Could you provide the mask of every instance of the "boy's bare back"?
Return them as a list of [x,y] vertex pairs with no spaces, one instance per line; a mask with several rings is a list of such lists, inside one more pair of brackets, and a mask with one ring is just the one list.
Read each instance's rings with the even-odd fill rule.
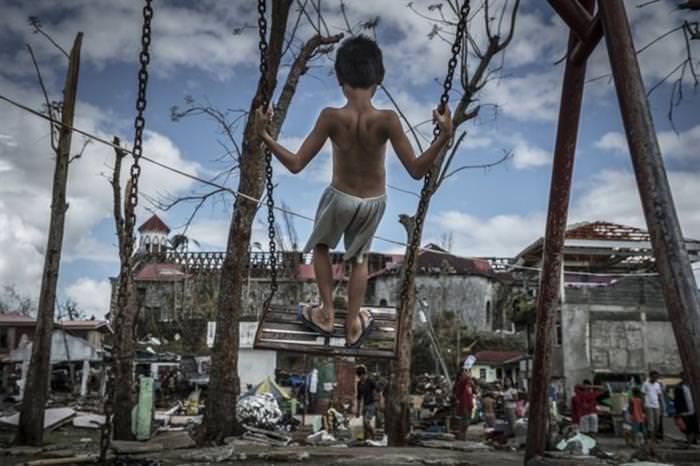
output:
[[335,188],[352,195],[364,198],[378,196],[385,192],[386,178],[385,160],[386,148],[386,143],[388,139],[388,123],[393,112],[385,110],[379,110],[373,107],[362,109],[353,108],[348,105],[342,108],[329,108],[323,111],[319,119],[327,117],[329,129],[328,134],[333,146],[333,169],[332,184]]

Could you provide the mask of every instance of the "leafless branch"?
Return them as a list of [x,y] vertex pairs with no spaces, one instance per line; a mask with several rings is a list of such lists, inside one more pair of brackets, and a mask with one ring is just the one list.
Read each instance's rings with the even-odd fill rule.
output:
[[467,165],[462,166],[448,173],[443,176],[442,181],[448,178],[461,171],[471,169],[488,169],[503,163],[512,157],[513,153],[510,151],[504,151],[504,155],[499,159],[495,161],[483,164]]
[[389,99],[394,107],[401,118],[406,124],[413,137],[416,144],[420,151],[423,152],[423,148],[420,140],[413,126],[404,113],[401,109],[397,102],[393,97],[384,84],[380,84],[379,87],[385,94]]
[[45,86],[39,66],[32,48],[27,42],[26,47],[32,60],[37,78],[45,100],[45,103],[50,124],[51,136],[51,146],[55,153],[58,151],[57,140],[56,136],[58,129],[55,122],[56,120],[54,116],[53,107],[50,101],[47,90]]
[[81,158],[84,153],[87,146],[91,143],[92,143],[92,140],[84,137],[83,142],[80,151],[71,157],[70,158],[68,162],[69,164],[73,162],[75,160]]
[[69,54],[48,34],[43,30],[40,20],[38,16],[28,16],[28,22],[33,29],[33,33],[36,34],[38,33],[42,35],[68,59],[69,59]]

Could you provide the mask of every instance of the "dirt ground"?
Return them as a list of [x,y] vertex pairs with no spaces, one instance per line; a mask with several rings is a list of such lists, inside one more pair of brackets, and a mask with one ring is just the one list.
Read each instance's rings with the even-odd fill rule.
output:
[[[511,450],[459,451],[445,449],[416,447],[397,448],[387,447],[322,447],[304,446],[283,448],[246,444],[233,446],[234,455],[230,459],[216,463],[224,465],[271,465],[275,464],[296,465],[370,466],[411,465],[484,466],[519,466],[523,464],[523,453]],[[67,457],[84,454],[97,454],[99,442],[98,431],[64,427],[46,435],[46,444],[43,449],[21,448],[10,448],[12,432],[0,432],[0,465],[5,466],[19,465],[36,459]],[[213,464],[213,462],[190,456],[210,450],[196,449],[179,450],[167,449],[160,452],[129,456],[111,464],[130,465],[149,465],[176,466]],[[683,451],[673,449],[674,441],[667,440],[659,447],[663,454],[660,460],[667,459],[668,464],[685,465],[700,464],[700,448]],[[604,451],[614,453],[621,459],[629,459],[636,450],[624,445],[624,439],[601,435],[599,441]],[[616,464],[592,458],[563,460],[548,459],[546,464],[571,465],[570,466]],[[472,426],[467,439],[476,443],[481,440],[482,431],[481,426]],[[212,452],[216,453],[231,447],[216,447]]]

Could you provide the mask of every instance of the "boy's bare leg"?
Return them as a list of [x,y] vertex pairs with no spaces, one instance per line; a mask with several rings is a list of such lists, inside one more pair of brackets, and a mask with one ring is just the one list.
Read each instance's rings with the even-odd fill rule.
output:
[[[345,325],[346,333],[346,341],[353,343],[360,337],[362,331],[362,327],[358,318],[360,309],[365,296],[367,286],[368,272],[367,262],[365,259],[362,263],[352,262],[351,271],[348,287],[348,306]],[[363,317],[369,320],[369,314]]]
[[319,244],[314,247],[313,262],[314,270],[322,306],[320,308],[316,307],[305,310],[306,318],[310,320],[322,329],[333,333],[334,325],[334,313],[332,293],[333,283],[333,277],[328,245]]

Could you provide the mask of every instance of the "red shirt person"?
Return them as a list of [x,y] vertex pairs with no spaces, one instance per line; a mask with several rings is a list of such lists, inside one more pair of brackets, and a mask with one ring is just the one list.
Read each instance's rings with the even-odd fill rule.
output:
[[468,368],[463,370],[454,386],[454,394],[456,402],[456,415],[459,421],[460,427],[460,439],[464,440],[467,429],[471,421],[471,415],[474,407],[473,396],[473,388],[471,379]]
[[572,401],[572,415],[573,419],[579,426],[579,432],[589,434],[596,434],[598,430],[597,399],[604,393],[599,386],[594,386],[586,379],[583,384],[575,386],[575,394]]

